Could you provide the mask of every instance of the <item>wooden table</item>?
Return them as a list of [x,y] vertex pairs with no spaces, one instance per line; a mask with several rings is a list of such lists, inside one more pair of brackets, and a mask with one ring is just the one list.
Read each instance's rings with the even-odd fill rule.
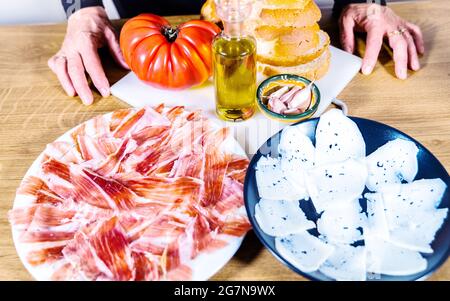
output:
[[[114,97],[101,100],[97,93],[95,104],[88,107],[81,104],[79,99],[67,97],[59,85],[56,78],[47,67],[47,59],[58,50],[65,34],[65,24],[60,25],[0,27],[0,226],[0,280],[27,280],[32,279],[20,262],[12,242],[7,214],[12,205],[16,189],[29,166],[47,144],[74,126],[96,115],[128,106]],[[450,170],[450,43],[450,6],[446,0],[391,5],[395,11],[401,16],[421,26],[425,36],[427,52],[421,59],[422,70],[409,74],[409,79],[404,81],[393,78],[393,62],[386,53],[382,54],[373,74],[369,76],[357,75],[339,97],[348,103],[352,115],[373,119],[393,126],[415,137],[435,154],[448,170]],[[236,255],[213,279],[220,280],[304,280],[277,261],[259,242],[251,232]],[[127,73],[115,66],[109,56],[105,56],[104,61],[108,78],[112,84]],[[435,280],[450,280],[450,259],[429,279]],[[329,12],[325,10],[322,25],[331,35],[333,39],[337,38],[336,26],[329,18]],[[172,22],[182,22],[190,17],[171,17]]]

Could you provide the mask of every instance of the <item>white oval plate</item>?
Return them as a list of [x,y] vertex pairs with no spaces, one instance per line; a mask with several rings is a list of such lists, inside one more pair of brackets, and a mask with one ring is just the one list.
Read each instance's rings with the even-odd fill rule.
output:
[[[192,269],[192,280],[197,281],[206,281],[219,271],[222,267],[226,265],[239,248],[245,235],[238,237],[222,234],[217,237],[229,243],[224,248],[208,253],[200,253],[197,257],[186,264]],[[51,280],[52,273],[60,266],[56,264],[45,264],[33,266],[26,261],[26,256],[30,248],[26,243],[19,242],[19,238],[21,231],[12,227],[12,231],[13,241],[20,259],[24,266],[34,279],[41,281],[46,281]],[[237,141],[230,135],[220,147],[237,155],[246,156],[245,152]],[[24,179],[30,176],[37,176],[44,155],[43,151],[33,163],[25,174]],[[16,195],[13,204],[13,209],[23,207],[27,203],[25,195]],[[83,123],[68,131],[54,141],[71,142],[71,133],[77,128],[83,124]],[[105,114],[105,117],[109,118],[113,112]],[[239,209],[245,212],[244,205]],[[219,128],[218,123],[211,123]]]

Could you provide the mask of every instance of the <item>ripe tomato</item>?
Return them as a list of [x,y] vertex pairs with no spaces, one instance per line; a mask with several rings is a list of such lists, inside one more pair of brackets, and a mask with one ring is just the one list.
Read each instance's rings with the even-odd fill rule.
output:
[[127,21],[122,29],[120,39],[120,45],[126,61],[138,78],[147,83],[160,88],[181,89],[202,84],[210,77],[212,70],[212,57],[211,46],[213,38],[221,31],[217,26],[209,21],[195,20],[189,21],[175,28],[164,18],[153,14],[142,14]]

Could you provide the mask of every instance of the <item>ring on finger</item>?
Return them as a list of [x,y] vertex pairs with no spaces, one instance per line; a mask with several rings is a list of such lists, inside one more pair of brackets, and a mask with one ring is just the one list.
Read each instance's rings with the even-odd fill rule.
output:
[[399,35],[403,35],[407,30],[404,28],[399,28],[396,30],[390,31],[388,34],[389,37]]
[[62,59],[67,60],[67,57],[63,55],[55,55],[54,58],[55,60]]

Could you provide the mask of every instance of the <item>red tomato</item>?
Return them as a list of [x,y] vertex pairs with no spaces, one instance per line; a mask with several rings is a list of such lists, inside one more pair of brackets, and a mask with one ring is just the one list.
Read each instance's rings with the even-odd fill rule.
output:
[[138,78],[147,83],[160,88],[181,89],[201,84],[209,78],[212,72],[212,55],[211,46],[213,38],[220,32],[220,28],[211,22],[200,20],[192,20],[174,28],[165,18],[151,14],[142,14],[127,21],[122,29],[120,39],[120,45],[126,61]]

